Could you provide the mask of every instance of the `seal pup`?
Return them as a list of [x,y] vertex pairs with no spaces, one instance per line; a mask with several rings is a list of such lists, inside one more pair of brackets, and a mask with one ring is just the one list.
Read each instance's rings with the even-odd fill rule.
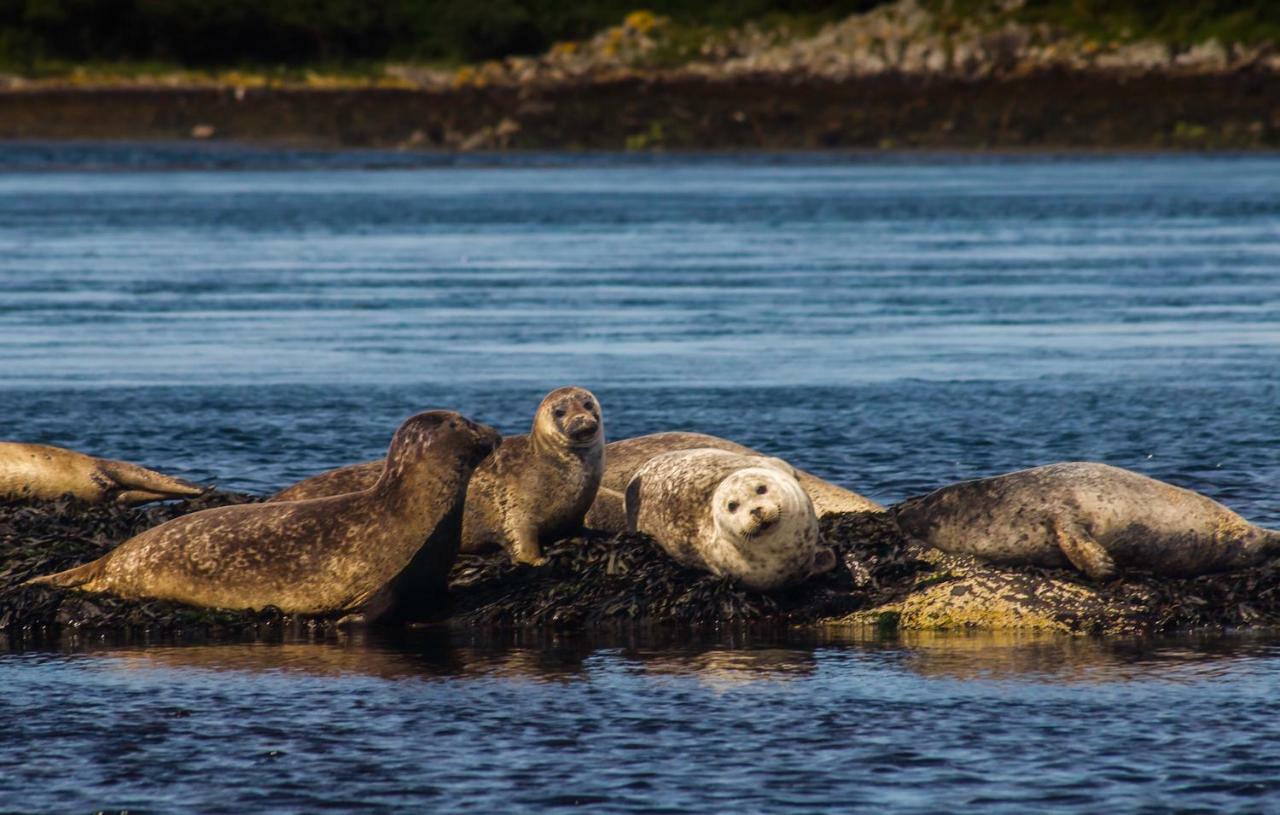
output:
[[624,491],[628,531],[646,533],[680,564],[733,578],[748,588],[764,591],[783,587],[835,566],[834,550],[821,544],[817,517],[812,502],[795,477],[794,468],[779,459],[704,448],[663,453],[648,460],[636,473]]
[[[579,387],[563,387],[545,396],[536,412],[530,434],[505,438],[496,452],[476,469],[469,486],[464,513],[461,546],[463,552],[479,552],[499,546],[507,551],[514,562],[535,565],[545,564],[540,545],[580,532],[605,470],[604,426],[599,402],[590,391]],[[380,474],[383,462],[374,461],[333,470],[299,482],[270,498],[273,502],[332,495],[368,487]]]
[[269,504],[245,504],[215,508],[183,516],[139,534],[96,561],[65,571],[31,580],[27,583],[111,594],[127,599],[154,598],[213,608],[259,610],[272,605],[287,613],[306,614],[365,611],[373,618],[389,609],[393,596],[410,588],[399,576],[442,581],[457,553],[457,523],[471,470],[501,441],[496,431],[452,412],[436,411],[415,415],[402,424],[392,439],[385,469],[371,489],[328,498]]
[[[761,456],[765,454],[729,440],[701,433],[671,431],[657,433],[613,442],[607,445],[605,458],[606,467],[597,498],[587,517],[587,527],[603,531],[616,533],[625,530],[622,506],[622,493],[633,476],[651,458],[666,452],[696,449],[718,449],[745,455]],[[795,470],[796,477],[812,501],[819,518],[828,514],[862,512],[883,512],[884,508],[876,502],[803,471]]]
[[154,501],[193,497],[203,494],[206,490],[198,485],[162,474],[128,462],[97,458],[67,449],[45,445],[14,442],[0,442],[0,500],[53,500],[69,494],[78,499],[93,503],[115,502],[126,505],[136,505]]
[[1133,472],[1100,463],[1070,461],[946,486],[924,496],[907,500],[891,510],[900,529],[912,540],[952,554],[969,554],[999,564],[1075,568],[1094,580],[1105,580],[1125,565],[1169,576],[1188,576],[1248,567],[1280,554],[1280,533],[1252,525],[1222,505],[1202,495]]

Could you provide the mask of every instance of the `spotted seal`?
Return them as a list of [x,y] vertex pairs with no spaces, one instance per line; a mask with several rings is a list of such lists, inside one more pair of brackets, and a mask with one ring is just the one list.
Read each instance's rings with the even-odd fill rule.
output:
[[670,452],[652,457],[640,467],[625,489],[625,505],[629,531],[647,534],[680,563],[731,578],[754,590],[771,590],[801,581],[813,574],[831,569],[835,563],[835,552],[821,543],[817,517],[810,499],[799,484],[790,465],[777,459],[706,448]]
[[69,494],[80,500],[96,503],[114,501],[129,506],[155,501],[191,497],[202,494],[206,489],[189,482],[162,474],[128,462],[98,458],[63,448],[44,445],[14,442],[0,442],[0,500],[51,500]]
[[501,441],[496,431],[452,412],[434,411],[416,415],[402,424],[392,439],[383,473],[368,490],[333,497],[271,504],[244,504],[210,509],[183,516],[137,535],[96,561],[28,583],[112,594],[128,599],[166,599],[204,607],[259,610],[272,605],[287,613],[308,614],[364,611],[370,618],[388,610],[394,598],[404,608],[430,601],[413,593],[441,587],[457,551],[458,521],[471,470]]
[[[605,458],[606,468],[597,497],[588,514],[586,522],[590,528],[615,533],[624,530],[623,491],[638,469],[653,457],[666,452],[695,449],[718,449],[745,455],[766,455],[748,447],[729,440],[706,434],[671,430],[613,442],[607,445]],[[861,512],[884,512],[883,506],[854,492],[797,469],[796,477],[809,496],[819,517],[831,514]]]
[[1095,580],[1106,580],[1123,566],[1170,576],[1187,576],[1246,567],[1280,554],[1280,533],[1254,526],[1222,505],[1202,495],[1133,472],[1100,463],[1070,461],[946,486],[922,497],[907,500],[891,509],[898,525],[910,539],[952,554],[969,554],[995,563],[1075,568]]
[[[600,405],[592,393],[581,387],[564,387],[548,393],[537,409],[530,434],[505,438],[496,452],[476,469],[468,489],[462,529],[462,552],[478,552],[497,547],[504,548],[515,562],[536,565],[544,563],[540,545],[574,534],[582,528],[584,516],[594,500],[605,469],[604,428]],[[295,484],[272,497],[272,501],[320,497],[365,488],[379,476],[383,462],[377,461],[331,470]]]

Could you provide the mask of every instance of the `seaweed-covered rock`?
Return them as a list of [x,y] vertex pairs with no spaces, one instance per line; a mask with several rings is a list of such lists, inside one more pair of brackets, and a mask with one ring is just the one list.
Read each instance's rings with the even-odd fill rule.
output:
[[[576,628],[629,622],[705,626],[734,623],[851,625],[922,630],[965,629],[1124,633],[1280,625],[1280,562],[1238,572],[1179,579],[1130,572],[1106,584],[1094,584],[1075,571],[1004,568],[907,544],[888,515],[860,513],[823,517],[823,535],[839,556],[836,568],[789,589],[770,593],[751,592],[727,580],[679,566],[643,535],[585,535],[545,547],[548,564],[539,568],[512,565],[504,555],[460,557],[451,574],[452,604],[450,622],[457,626],[538,626]],[[94,559],[143,530],[192,511],[258,499],[243,494],[215,493],[191,500],[135,509],[65,500],[30,504],[0,504],[0,632],[55,632],[63,628],[164,633],[230,634],[288,622],[278,611],[234,612],[195,608],[167,601],[129,602],[114,597],[22,586],[23,581]],[[294,621],[311,626],[332,624],[326,618]]]
[[918,571],[915,581],[898,599],[827,622],[918,630],[978,629],[985,630],[1028,630],[1078,633],[1135,634],[1202,629],[1280,626],[1280,561],[1244,570],[1175,579],[1131,570],[1106,583],[1096,584],[1075,570],[997,567],[969,557],[959,557],[903,544],[909,554],[933,567]]
[[546,547],[547,564],[537,569],[509,564],[504,557],[462,556],[454,568],[450,584],[456,596],[452,619],[455,624],[549,625],[569,627],[619,621],[655,623],[714,624],[733,622],[810,623],[899,598],[916,571],[933,567],[906,552],[891,521],[881,514],[861,513],[824,518],[824,538],[836,551],[839,562],[835,569],[782,592],[760,593],[744,589],[731,581],[680,566],[643,535],[610,536],[589,534]]

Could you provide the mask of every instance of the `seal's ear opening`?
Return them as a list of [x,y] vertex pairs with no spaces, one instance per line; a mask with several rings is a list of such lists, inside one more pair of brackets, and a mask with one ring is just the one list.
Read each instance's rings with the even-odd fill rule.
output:
[[815,552],[812,565],[811,574],[819,574],[827,572],[831,570],[835,567],[837,559],[834,551],[831,547],[822,546]]

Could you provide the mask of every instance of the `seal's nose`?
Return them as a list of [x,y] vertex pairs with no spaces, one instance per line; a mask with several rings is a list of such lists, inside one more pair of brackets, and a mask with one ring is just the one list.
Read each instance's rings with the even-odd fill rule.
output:
[[750,511],[750,515],[756,522],[758,530],[764,530],[769,528],[777,519],[777,514],[768,512],[766,507],[760,506],[755,506]]

